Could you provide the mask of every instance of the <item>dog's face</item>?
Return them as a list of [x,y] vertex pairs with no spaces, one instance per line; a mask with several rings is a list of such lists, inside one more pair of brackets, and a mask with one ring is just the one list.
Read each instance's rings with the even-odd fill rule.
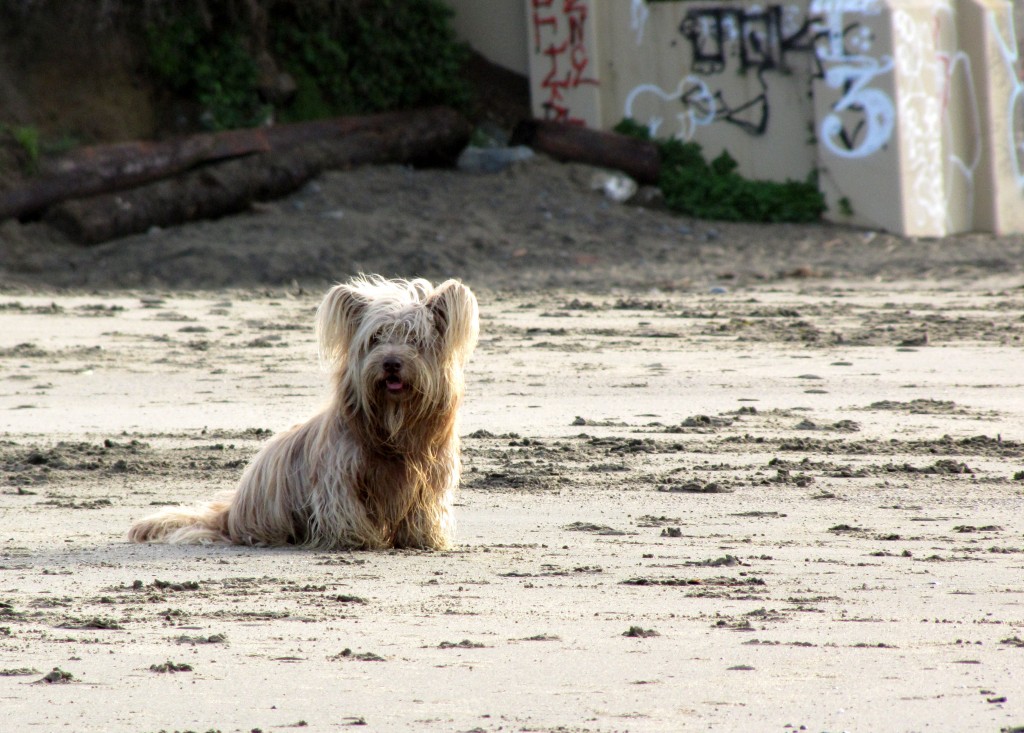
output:
[[317,323],[322,359],[335,368],[338,385],[348,401],[366,417],[386,420],[389,434],[393,434],[409,422],[446,409],[454,409],[462,390],[462,367],[476,343],[478,328],[477,302],[469,289],[452,279],[435,288],[424,280],[405,281],[376,278],[358,278],[329,291],[318,311]]
[[358,369],[363,390],[375,403],[381,400],[404,401],[435,392],[435,388],[430,384],[440,371],[438,353],[441,347],[441,337],[434,325],[431,314],[422,307],[411,307],[397,320],[366,319],[362,330],[357,330],[353,345],[357,352],[353,359],[353,367]]

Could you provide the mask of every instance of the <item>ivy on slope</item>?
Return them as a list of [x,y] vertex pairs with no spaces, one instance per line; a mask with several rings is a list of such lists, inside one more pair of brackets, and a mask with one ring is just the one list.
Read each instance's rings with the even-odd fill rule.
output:
[[[705,158],[700,144],[675,140],[656,140],[661,159],[660,187],[668,207],[675,212],[699,218],[733,221],[762,222],[816,222],[826,209],[824,198],[817,185],[816,175],[813,171],[805,182],[793,181],[779,182],[748,179],[737,173],[738,164],[726,150],[709,163]],[[614,128],[616,132],[644,139],[651,139],[647,128],[627,118]]]

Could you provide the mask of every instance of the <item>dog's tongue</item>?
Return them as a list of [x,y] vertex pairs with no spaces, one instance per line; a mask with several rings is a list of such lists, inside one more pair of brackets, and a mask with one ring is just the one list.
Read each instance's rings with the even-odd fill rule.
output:
[[403,382],[399,379],[395,377],[389,377],[386,381],[386,386],[388,391],[395,392],[401,391],[403,388]]

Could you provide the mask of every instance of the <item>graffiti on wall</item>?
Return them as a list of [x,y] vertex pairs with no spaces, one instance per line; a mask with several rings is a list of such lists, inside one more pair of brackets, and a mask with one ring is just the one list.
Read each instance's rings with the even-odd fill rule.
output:
[[1020,58],[1011,8],[1007,8],[1000,18],[994,11],[989,13],[988,18],[991,31],[997,41],[1007,77],[1012,80],[1012,89],[1008,99],[1006,108],[1008,137],[1007,143],[1013,176],[1018,187],[1024,190],[1024,77],[1017,71]]
[[647,0],[632,0],[630,15],[631,22],[631,26],[636,38],[636,42],[638,46],[642,45],[644,32],[650,12],[647,6]]
[[[828,195],[849,195],[860,218],[915,232],[957,232],[991,219],[1000,227],[1024,230],[1024,209],[1011,202],[1024,196],[1024,57],[1021,0],[987,0],[985,4],[946,0],[911,3],[869,0],[685,0],[655,6],[649,0],[613,1],[618,33],[628,34],[628,45],[613,42],[599,47],[610,54],[604,88],[599,88],[592,14],[609,10],[606,5],[585,0],[529,0],[532,11],[534,100],[540,99],[546,117],[598,124],[605,92],[620,100],[624,114],[642,123],[656,136],[732,145],[737,136],[772,137],[773,141],[810,131],[818,148],[797,149],[784,164],[822,166],[830,171]],[[871,172],[893,171],[900,196],[886,196],[863,178],[864,166],[846,164],[871,160]],[[630,56],[634,43],[643,50]]]
[[840,93],[840,97],[820,122],[819,137],[824,147],[837,156],[850,159],[867,157],[881,150],[891,139],[895,123],[895,110],[890,94],[872,85],[878,77],[894,70],[893,58],[885,54],[877,58],[871,54],[873,38],[869,28],[858,22],[848,22],[847,15],[877,15],[882,11],[879,0],[812,0],[809,9],[818,30],[818,40],[815,51],[826,84]]
[[939,97],[928,88],[927,81],[937,79],[934,55],[931,51],[933,29],[919,23],[907,12],[901,10],[893,13],[894,45],[897,57],[896,65],[901,87],[899,110],[901,125],[901,140],[911,194],[908,199],[915,222],[920,225],[930,222],[941,222],[945,220],[946,201],[942,171],[942,111]]
[[[952,228],[951,212],[956,208],[963,210],[967,223],[974,218],[976,174],[982,160],[982,146],[983,126],[980,100],[976,89],[971,57],[958,44],[955,35],[955,18],[952,5],[947,3],[936,16],[936,46],[934,50],[936,75],[941,81],[939,100],[944,138],[950,142],[951,149],[946,160],[946,185],[945,218]],[[951,207],[950,202],[956,200],[961,203],[961,207]],[[943,27],[949,31],[944,34],[940,33]]]
[[[679,30],[688,43],[690,73],[671,91],[649,83],[636,86],[627,97],[624,115],[640,119],[639,111],[649,109],[665,110],[665,101],[677,105],[671,136],[689,140],[700,127],[719,122],[729,123],[756,137],[765,134],[770,122],[769,78],[773,72],[787,74],[799,60],[810,57],[815,65],[814,74],[840,95],[820,122],[818,133],[823,145],[834,154],[847,159],[868,157],[888,144],[895,126],[895,108],[889,94],[873,85],[879,77],[894,70],[892,57],[872,55],[873,34],[858,17],[880,13],[879,0],[812,0],[806,14],[799,4],[754,6],[706,5],[688,9]],[[755,80],[753,92],[737,98],[739,85],[714,83],[726,71],[749,75]],[[664,113],[647,114],[652,134],[665,128]]]
[[547,70],[540,83],[543,97],[541,103],[546,118],[577,124],[584,124],[584,119],[574,116],[570,99],[572,91],[581,87],[598,85],[596,71],[592,66],[587,45],[586,26],[589,9],[587,0],[531,0],[531,22],[533,37],[534,53],[547,59]]
[[[685,141],[692,140],[697,128],[712,124],[718,116],[718,101],[705,82],[697,76],[689,75],[682,79],[674,91],[665,91],[655,84],[643,84],[634,88],[626,98],[624,114],[628,119],[645,120],[649,132],[652,137],[669,137]],[[664,109],[665,103],[669,103],[674,109],[683,108],[675,114],[675,127],[666,134],[663,130],[664,118],[657,110],[641,116],[639,109]],[[648,103],[653,100],[654,106]]]
[[808,53],[813,50],[809,20],[800,21],[800,6],[770,5],[762,8],[716,7],[695,8],[687,12],[680,29],[683,36],[690,42],[692,67],[700,74],[717,74],[724,71],[730,56],[735,56],[739,72],[786,69],[787,53]]
[[[625,100],[624,115],[647,122],[651,133],[689,140],[703,127],[724,122],[755,136],[764,135],[770,123],[771,72],[787,73],[795,60],[809,54],[814,63],[811,74],[835,93],[828,112],[815,122],[818,141],[827,152],[845,159],[864,159],[884,150],[896,131],[897,107],[889,90],[898,64],[892,55],[879,53],[869,20],[884,13],[884,0],[810,0],[805,4],[730,5],[691,0],[678,33],[687,41],[689,71],[672,90],[648,82],[633,87]],[[964,107],[972,131],[980,130],[980,112],[968,55],[955,45],[945,49],[937,35],[939,25],[956,26],[951,2],[938,0],[933,24],[920,24],[905,13],[893,13],[893,43],[903,67],[939,80],[940,100],[928,100],[932,93],[920,85],[925,77],[900,72],[901,82],[916,88],[901,97],[899,113],[913,130],[912,142],[920,148],[916,160],[936,160],[934,147],[945,133],[950,93],[957,95],[956,104]],[[1024,189],[1024,81],[1011,7],[989,12],[989,22],[1012,85],[1006,116],[1014,175],[1018,185]],[[981,157],[977,143],[947,157],[947,171],[971,185]],[[646,0],[632,0],[630,24],[639,46],[650,14]],[[754,84],[718,83],[716,79],[728,71],[751,76]],[[965,137],[975,140],[974,132],[968,131]]]
[[[682,79],[674,90],[665,90],[653,84],[638,85],[627,96],[624,113],[628,117],[647,120],[651,133],[655,134],[664,127],[666,101],[676,108],[674,129],[668,131],[671,136],[684,140],[691,139],[699,127],[725,121],[754,136],[763,135],[768,129],[770,114],[767,73],[774,72],[788,73],[792,54],[810,55],[815,47],[811,21],[800,18],[800,8],[795,5],[771,5],[766,7],[741,8],[728,6],[698,7],[687,11],[679,29],[680,33],[689,43],[691,73]],[[727,71],[752,75],[754,90],[745,93],[732,84],[730,90],[713,81]],[[643,116],[640,110],[660,110]]]

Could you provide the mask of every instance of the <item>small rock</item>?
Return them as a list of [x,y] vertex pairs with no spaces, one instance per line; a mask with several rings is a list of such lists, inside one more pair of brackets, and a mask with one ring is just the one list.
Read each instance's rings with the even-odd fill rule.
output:
[[592,175],[590,181],[590,189],[602,191],[607,198],[618,203],[624,203],[632,199],[638,190],[638,183],[625,174],[600,171]]
[[52,670],[38,681],[49,684],[60,683],[66,683],[71,682],[74,678],[72,674],[63,670],[58,667],[54,667]]
[[639,626],[632,626],[621,635],[632,638],[648,638],[660,636],[659,632],[653,629],[644,629]]
[[491,148],[487,147],[467,146],[460,155],[457,162],[457,168],[461,171],[469,173],[496,173],[504,170],[514,163],[525,161],[534,157],[533,150],[526,146],[502,147]]
[[[659,187],[650,185],[645,186],[640,186],[635,196],[630,199],[630,203],[646,208],[653,209],[661,209],[665,208],[664,194]],[[680,229],[689,229],[686,227],[680,227]],[[691,232],[687,231],[682,233],[688,234]]]

